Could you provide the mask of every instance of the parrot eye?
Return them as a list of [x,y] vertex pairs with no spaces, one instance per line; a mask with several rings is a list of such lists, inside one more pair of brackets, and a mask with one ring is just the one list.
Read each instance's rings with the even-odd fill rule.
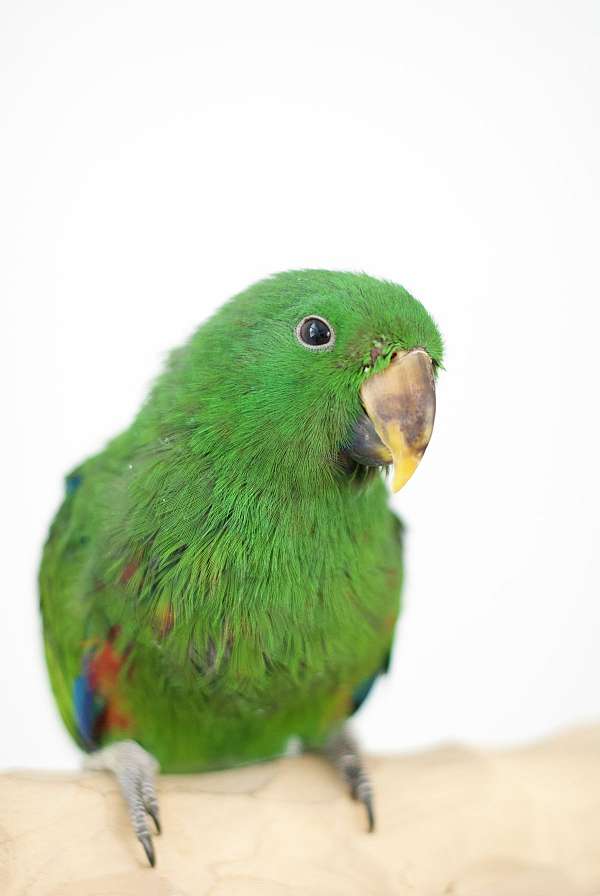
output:
[[302,345],[312,350],[322,350],[331,348],[335,341],[335,333],[329,323],[323,318],[315,316],[307,316],[300,321],[295,330],[297,338]]

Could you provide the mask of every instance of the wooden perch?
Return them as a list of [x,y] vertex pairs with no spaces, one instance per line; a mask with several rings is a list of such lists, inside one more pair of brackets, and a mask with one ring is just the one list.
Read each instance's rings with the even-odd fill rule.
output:
[[280,896],[598,896],[600,892],[600,727],[570,733],[527,748],[492,753],[450,746],[417,755],[369,760],[376,793],[377,832],[366,834],[364,812],[348,798],[332,771],[319,758],[300,757],[219,773],[158,778],[164,834],[156,839],[157,868],[151,871],[132,832],[114,780],[103,773],[69,774],[12,772],[0,776],[0,895],[5,896]]

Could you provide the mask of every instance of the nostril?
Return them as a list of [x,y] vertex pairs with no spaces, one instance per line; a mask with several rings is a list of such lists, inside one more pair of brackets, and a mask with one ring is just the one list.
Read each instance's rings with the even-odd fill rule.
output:
[[391,354],[390,358],[390,362],[393,362],[397,357],[397,352],[395,351]]

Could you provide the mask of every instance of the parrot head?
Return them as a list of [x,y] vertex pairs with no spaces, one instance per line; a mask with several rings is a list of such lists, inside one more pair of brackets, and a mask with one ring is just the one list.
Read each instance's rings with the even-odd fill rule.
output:
[[208,406],[205,419],[218,418],[222,440],[259,463],[271,458],[273,468],[292,467],[310,477],[325,469],[338,475],[393,465],[392,489],[396,492],[408,481],[422,457],[431,436],[435,413],[435,378],[442,361],[442,339],[427,310],[401,286],[360,274],[312,270],[286,272],[257,283],[230,301],[199,332],[203,336],[197,350],[203,365],[213,357],[211,382],[206,386],[206,395],[217,396],[221,408],[228,408],[226,421]]

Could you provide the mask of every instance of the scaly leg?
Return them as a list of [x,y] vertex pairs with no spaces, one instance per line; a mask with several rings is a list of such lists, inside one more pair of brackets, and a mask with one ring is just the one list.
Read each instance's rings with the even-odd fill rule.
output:
[[373,807],[373,789],[369,778],[364,769],[358,747],[354,739],[346,729],[341,729],[328,740],[323,752],[339,772],[350,789],[351,796],[365,806],[368,822],[368,831],[373,832],[375,825]]
[[161,832],[158,803],[155,790],[154,777],[159,768],[158,762],[135,741],[127,740],[109,745],[89,755],[84,762],[84,768],[95,770],[107,770],[116,776],[127,805],[134,831],[142,845],[151,866],[155,866],[155,853],[151,835],[146,822],[146,813],[153,819],[157,834]]

